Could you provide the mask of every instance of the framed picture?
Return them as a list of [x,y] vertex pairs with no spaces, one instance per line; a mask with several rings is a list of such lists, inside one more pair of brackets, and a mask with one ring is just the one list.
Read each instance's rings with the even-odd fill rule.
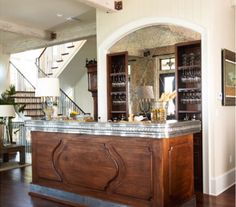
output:
[[223,49],[222,52],[222,105],[227,106],[235,106],[236,104],[236,57],[236,53],[228,50],[227,49]]

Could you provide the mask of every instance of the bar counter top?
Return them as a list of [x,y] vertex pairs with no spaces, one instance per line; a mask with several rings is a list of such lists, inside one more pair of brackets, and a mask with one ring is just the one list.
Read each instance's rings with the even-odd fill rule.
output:
[[51,132],[72,133],[94,135],[111,135],[125,137],[137,137],[160,138],[168,138],[180,136],[199,132],[201,129],[201,122],[197,120],[185,121],[168,120],[164,123],[160,123],[138,122],[139,123],[121,122],[116,123],[110,122],[89,122],[67,121],[55,121],[33,120],[29,120],[25,122],[26,130],[34,131]]

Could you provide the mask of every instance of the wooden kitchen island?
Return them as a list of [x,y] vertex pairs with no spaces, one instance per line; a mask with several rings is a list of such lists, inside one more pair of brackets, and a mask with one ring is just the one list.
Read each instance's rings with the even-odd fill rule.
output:
[[84,123],[60,121],[26,121],[26,128],[31,131],[32,145],[32,170],[33,178],[30,193],[33,196],[37,196],[74,206],[109,207],[120,207],[124,206],[147,207],[194,206],[193,151],[193,133],[200,131],[201,125],[200,121],[187,121],[183,122],[171,121],[162,124],[146,123]]

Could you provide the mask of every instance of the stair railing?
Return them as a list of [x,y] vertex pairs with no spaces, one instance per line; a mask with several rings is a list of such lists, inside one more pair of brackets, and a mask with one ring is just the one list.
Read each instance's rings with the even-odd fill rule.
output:
[[41,58],[45,52],[47,48],[48,47],[45,47],[40,54],[39,57],[36,58],[36,64],[40,69],[41,67],[41,60],[40,62]]
[[70,54],[69,53],[70,48],[72,48],[71,46],[67,46],[67,44],[59,44],[61,45],[57,45],[49,47],[44,48],[44,49],[41,53],[37,59],[36,57],[36,63],[40,69],[44,71],[46,74],[53,75],[53,70],[58,68],[59,64],[64,61],[63,60],[62,56]]
[[[88,114],[90,113],[86,113],[67,95],[61,88],[60,91],[60,96],[58,102],[59,114],[66,115],[68,115],[71,111],[75,111],[80,113],[81,114]],[[35,91],[35,87],[24,75],[10,60],[9,63],[14,68],[17,73],[15,81],[16,84],[15,85],[17,91]],[[42,76],[44,77],[48,77],[48,75],[36,65],[38,69],[38,73],[43,74],[38,76],[40,77]]]
[[16,73],[14,73],[14,83],[16,84],[14,84],[17,91],[35,91],[35,87],[24,75],[10,60],[9,63],[14,69],[15,69]]
[[[68,115],[71,111],[75,111],[80,113],[81,114],[90,114],[85,112],[68,96],[60,87],[60,94],[58,107],[59,109],[59,113],[63,115]],[[39,77],[50,77],[40,68],[39,68],[36,61],[35,63],[37,68],[38,68],[39,74],[40,74]]]

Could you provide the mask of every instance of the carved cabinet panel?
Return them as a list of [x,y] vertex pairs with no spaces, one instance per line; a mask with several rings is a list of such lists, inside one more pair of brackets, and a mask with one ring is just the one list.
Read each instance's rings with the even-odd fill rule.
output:
[[192,139],[187,139],[187,138],[184,140],[180,140],[176,141],[173,143],[170,142],[169,156],[169,194],[172,199],[173,200],[177,202],[182,200],[186,200],[190,198],[193,193],[194,189],[193,174],[193,144]]
[[99,190],[105,190],[108,186],[111,181],[116,177],[117,172],[117,168],[116,163],[109,153],[109,152],[104,144],[98,142],[89,143],[78,140],[64,141],[62,148],[61,146],[62,151],[58,153],[56,165],[60,172],[64,182],[72,185],[76,185]]
[[52,137],[52,140],[51,138],[49,143],[48,138],[43,135],[45,134],[34,132],[37,136],[37,140],[34,140],[34,135],[32,139],[32,143],[33,141],[32,150],[35,152],[31,155],[33,156],[32,163],[34,167],[33,168],[33,180],[44,179],[60,182],[62,181],[62,178],[61,178],[59,173],[55,166],[54,157],[54,153],[56,149],[57,149],[61,142],[61,140],[56,136]]
[[109,185],[113,192],[122,195],[127,195],[132,197],[146,200],[150,200],[152,196],[152,152],[150,149],[149,145],[145,145],[144,143],[140,144],[136,143],[136,145],[131,145],[127,143],[126,144],[122,143],[116,143],[112,145],[112,147],[114,152],[116,152],[119,161],[120,171],[120,176],[113,184]]

